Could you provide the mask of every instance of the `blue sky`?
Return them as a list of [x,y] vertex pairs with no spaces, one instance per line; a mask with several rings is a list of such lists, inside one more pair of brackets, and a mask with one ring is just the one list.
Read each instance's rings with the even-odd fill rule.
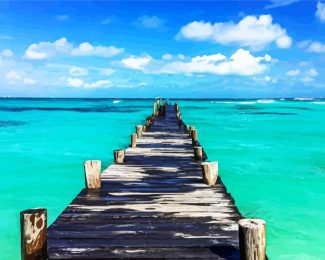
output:
[[42,1],[7,1],[0,1],[0,96],[41,97],[152,97],[157,96],[207,98],[212,97],[226,98],[277,97],[325,97],[325,1],[274,0],[266,1],[215,1],[201,2],[189,1],[168,2],[150,1],[141,2],[109,1]]

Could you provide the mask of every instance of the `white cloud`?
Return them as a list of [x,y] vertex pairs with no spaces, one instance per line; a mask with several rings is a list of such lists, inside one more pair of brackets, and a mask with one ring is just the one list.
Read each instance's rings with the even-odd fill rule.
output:
[[190,76],[193,74],[204,74],[227,75],[253,75],[262,73],[266,71],[267,67],[266,62],[271,62],[271,57],[268,55],[258,57],[254,57],[249,51],[242,49],[238,49],[235,53],[228,58],[221,53],[209,55],[196,56],[187,61],[179,61],[181,60],[174,61],[154,60],[150,55],[140,57],[132,56],[123,60],[122,63],[124,66],[135,70],[139,70],[145,73],[160,74],[182,74]]
[[162,54],[162,59],[165,60],[171,60],[173,57],[171,54],[167,53],[163,55]]
[[0,56],[7,58],[10,58],[14,56],[12,55],[14,55],[12,50],[10,49],[5,49],[1,51],[1,55]]
[[290,70],[285,74],[288,76],[292,77],[296,76],[300,74],[300,70],[298,69],[294,69],[296,70]]
[[29,85],[34,85],[38,82],[36,80],[29,78],[24,78],[23,81],[24,84]]
[[112,82],[109,80],[99,80],[92,82],[86,82],[79,78],[67,78],[66,82],[67,86],[78,88],[92,89],[95,88],[107,88],[112,86]]
[[110,80],[99,80],[97,81],[96,81],[92,83],[87,83],[83,86],[86,88],[106,88],[110,87],[112,83],[111,82]]
[[147,65],[152,61],[152,57],[149,55],[142,56],[138,57],[133,55],[129,57],[121,60],[121,62],[125,67],[136,70],[144,70]]
[[5,79],[11,81],[17,81],[22,79],[22,76],[17,71],[13,70],[9,71],[5,76]]
[[67,81],[67,85],[73,87],[83,87],[84,83],[85,82],[81,79],[77,78],[68,78]]
[[86,42],[82,43],[76,48],[71,51],[71,54],[74,56],[92,56],[109,57],[114,56],[120,54],[124,51],[124,49],[115,47],[116,46],[106,46],[108,47],[102,46],[94,46],[89,43],[89,42]]
[[25,77],[26,75],[26,73],[22,71],[22,72],[14,70],[10,70],[10,71],[6,73],[4,78],[8,81],[9,84],[18,84],[31,85],[35,85],[37,81],[31,78],[27,77]]
[[199,21],[192,22],[182,27],[179,34],[183,38],[201,41],[207,40],[224,45],[234,44],[251,48],[252,49],[261,49],[274,41],[279,48],[288,48],[291,46],[292,40],[287,34],[286,30],[282,28],[279,24],[273,24],[273,19],[271,15],[262,15],[258,17],[252,16],[247,16],[237,23],[232,22],[218,23],[213,24],[209,22]]
[[141,16],[136,23],[137,24],[143,27],[148,28],[157,28],[162,26],[165,22],[164,20],[156,16],[148,16],[144,15],[146,16]]
[[198,56],[192,58],[190,62],[182,62],[178,61],[170,63],[164,66],[161,70],[161,72],[174,74],[175,73],[205,73],[221,75],[253,75],[262,73],[266,71],[267,67],[263,62],[267,62],[271,61],[271,57],[268,54],[263,57],[254,57],[249,51],[242,49],[238,49],[233,55],[228,58],[221,54]]
[[318,71],[314,69],[310,69],[306,71],[305,70],[305,74],[310,77],[315,77],[319,75]]
[[324,53],[325,51],[325,44],[321,44],[323,43],[317,41],[310,43],[310,44],[307,50],[310,52],[320,53]]
[[325,3],[320,3],[322,2],[318,1],[317,6],[316,15],[315,13],[316,17],[318,17],[321,22],[325,22]]
[[87,42],[82,42],[79,46],[75,48],[72,43],[69,43],[66,38],[61,38],[53,42],[46,42],[34,43],[29,46],[25,52],[24,57],[28,59],[41,60],[50,58],[60,54],[78,56],[92,56],[109,57],[123,53],[124,49],[113,46],[94,46]]
[[86,68],[76,67],[71,67],[69,70],[69,75],[74,76],[84,76],[88,75],[88,70]]
[[38,60],[50,58],[58,54],[68,54],[71,50],[73,48],[72,44],[69,43],[66,38],[61,38],[53,42],[41,42],[36,44],[36,43],[30,45],[25,52],[25,53],[24,57],[28,59],[34,59]]
[[310,77],[307,76],[307,77],[302,78],[301,81],[305,83],[308,83],[314,81],[314,78]]

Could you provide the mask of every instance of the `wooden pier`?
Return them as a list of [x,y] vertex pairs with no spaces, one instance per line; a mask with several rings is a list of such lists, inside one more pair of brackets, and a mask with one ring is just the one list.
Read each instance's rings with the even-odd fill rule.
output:
[[[198,140],[198,134],[196,130],[191,134],[194,128],[190,129],[183,123],[178,105],[173,106],[159,106],[154,109],[154,114],[147,118],[146,125],[136,127],[136,135],[132,133],[130,147],[124,151],[114,151],[115,163],[111,165],[99,175],[100,161],[90,161],[85,163],[86,179],[86,186],[47,230],[47,238],[46,256],[50,259],[86,259],[115,258],[187,259],[239,259],[241,254],[241,259],[265,259],[265,223],[258,223],[250,220],[249,225],[255,226],[247,239],[247,230],[241,229],[241,242],[239,243],[238,221],[242,218],[231,195],[227,191],[218,174],[217,163],[201,163],[207,158]],[[25,234],[22,230],[22,247],[27,242],[23,239]],[[255,247],[251,249],[248,243],[255,243]],[[44,248],[39,250],[40,254],[44,254]],[[22,252],[23,258],[28,259],[27,255]],[[255,234],[257,225],[260,233]],[[252,250],[252,256],[245,256]],[[193,146],[201,148],[195,150]],[[255,237],[256,241],[250,241]]]

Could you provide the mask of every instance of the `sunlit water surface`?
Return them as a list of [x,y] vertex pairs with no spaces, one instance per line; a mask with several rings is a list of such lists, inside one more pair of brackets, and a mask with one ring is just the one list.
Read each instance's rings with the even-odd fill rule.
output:
[[[206,151],[210,160],[217,160],[219,164],[219,172],[242,214],[247,217],[258,217],[267,220],[267,251],[270,259],[324,259],[325,249],[325,100],[300,101],[273,100],[179,100],[184,121],[198,128],[199,139]],[[151,110],[152,100],[72,99],[43,99],[39,100],[17,99],[0,99],[0,162],[1,168],[0,205],[2,211],[0,221],[0,259],[20,259],[19,211],[34,207],[47,207],[50,224],[84,186],[83,161],[89,159],[102,159],[105,168],[112,160],[112,150],[125,147],[129,144],[130,135],[136,124],[142,123]]]

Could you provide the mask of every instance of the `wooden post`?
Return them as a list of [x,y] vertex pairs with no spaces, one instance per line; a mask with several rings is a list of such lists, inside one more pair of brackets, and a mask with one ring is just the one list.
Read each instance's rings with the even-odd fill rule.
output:
[[195,160],[200,161],[204,160],[203,159],[203,153],[202,146],[194,146],[194,154]]
[[212,186],[216,184],[218,176],[218,162],[203,162],[201,163],[202,171],[202,176],[205,184]]
[[196,129],[192,129],[191,132],[192,140],[192,144],[195,145],[197,143],[198,139],[198,133]]
[[124,163],[125,151],[126,150],[114,150],[114,159],[115,163],[119,164],[123,164]]
[[190,126],[189,128],[189,132],[188,133],[190,138],[192,135],[192,130],[195,130],[195,127],[194,126]]
[[143,126],[141,125],[137,125],[136,128],[136,133],[138,138],[140,138],[142,134]]
[[20,212],[20,217],[21,239],[21,259],[24,260],[42,259],[47,259],[47,210],[44,208],[36,208],[34,209],[30,209]]
[[101,180],[100,176],[101,172],[101,161],[99,160],[89,160],[84,162],[84,168],[85,178],[86,188],[91,189],[100,189],[101,185]]
[[153,115],[157,114],[156,113],[156,102],[153,102]]
[[131,147],[134,148],[136,147],[137,138],[137,134],[136,133],[132,133],[131,136]]
[[259,219],[242,219],[238,221],[239,227],[239,237],[240,255],[240,259],[245,260],[266,260],[266,221]]

